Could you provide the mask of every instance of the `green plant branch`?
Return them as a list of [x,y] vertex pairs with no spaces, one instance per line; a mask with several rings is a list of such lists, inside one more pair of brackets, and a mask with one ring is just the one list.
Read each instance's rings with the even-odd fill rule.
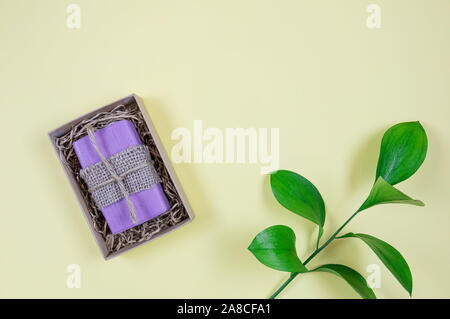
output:
[[419,168],[425,159],[428,147],[428,140],[424,127],[417,121],[399,123],[391,127],[384,133],[381,144],[374,183],[367,198],[358,210],[352,215],[321,246],[321,238],[326,215],[324,201],[318,189],[306,178],[294,172],[286,170],[281,170],[271,173],[270,184],[274,197],[285,208],[293,213],[310,221],[319,226],[317,239],[312,249],[312,254],[303,262],[299,259],[295,245],[295,232],[287,226],[281,225],[272,226],[260,232],[253,240],[248,248],[262,264],[273,269],[288,272],[289,276],[270,298],[274,299],[296,278],[298,274],[313,271],[322,271],[334,273],[346,280],[363,298],[371,299],[376,297],[372,289],[368,288],[361,274],[347,266],[335,264],[323,265],[313,270],[308,270],[305,266],[323,250],[335,239],[351,237],[358,238],[367,244],[411,296],[412,290],[412,276],[408,264],[401,254],[393,247],[387,243],[370,235],[360,233],[343,235],[339,233],[358,213],[375,205],[390,203],[399,203],[420,206],[424,206],[423,202],[414,199],[403,193],[394,186],[412,176]]
[[[303,264],[305,266],[318,254],[327,246],[333,241],[346,225],[361,211],[360,207],[354,214],[350,216],[344,224],[336,230],[336,231],[323,245],[318,248],[307,258]],[[295,277],[299,274],[301,273],[297,272],[294,272],[292,273],[291,273],[289,278],[282,284],[270,298],[271,299],[275,299]]]

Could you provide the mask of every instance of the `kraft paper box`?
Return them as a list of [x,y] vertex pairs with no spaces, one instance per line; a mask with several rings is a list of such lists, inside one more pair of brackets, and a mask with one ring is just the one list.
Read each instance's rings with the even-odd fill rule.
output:
[[[137,95],[134,94],[107,105],[68,123],[52,131],[48,134],[60,162],[79,203],[85,218],[104,258],[109,259],[159,237],[192,221],[194,215],[161,141],[141,99]],[[88,125],[98,130],[124,120],[126,120],[133,123],[141,141],[150,151],[154,167],[161,178],[161,187],[169,202],[170,210],[148,221],[117,234],[112,233],[101,211],[96,205],[80,173],[81,166],[73,146],[75,142],[81,139],[86,139]]]

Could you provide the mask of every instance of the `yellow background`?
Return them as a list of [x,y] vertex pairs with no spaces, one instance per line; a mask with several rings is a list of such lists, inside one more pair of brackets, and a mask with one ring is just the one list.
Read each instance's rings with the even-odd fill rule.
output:
[[[239,0],[73,1],[81,6],[81,29],[66,28],[68,1],[0,0],[0,46],[1,168],[0,297],[143,297],[216,298],[268,297],[288,275],[262,266],[245,248],[260,230],[274,224],[287,224],[296,231],[299,255],[303,260],[312,252],[316,229],[313,224],[283,209],[272,196],[267,177],[260,174],[259,164],[179,164],[174,166],[197,216],[194,222],[168,235],[105,263],[101,256],[46,135],[51,130],[79,116],[133,92],[141,95],[168,151],[175,143],[169,136],[176,127],[192,128],[194,119],[203,120],[204,127],[274,127],[280,129],[280,168],[295,170],[315,183],[325,200],[327,209],[326,238],[361,204],[373,182],[380,139],[387,128],[400,121],[421,120],[430,139],[427,160],[416,175],[399,186],[402,191],[425,202],[427,207],[385,205],[370,209],[353,221],[345,230],[372,234],[392,244],[406,257],[414,277],[414,298],[450,297],[449,215],[450,111],[450,1],[360,1]],[[367,264],[381,264],[381,288],[374,291],[381,298],[407,298],[406,292],[366,246],[354,238],[333,243],[309,264],[344,263],[366,275]],[[287,298],[353,298],[359,296],[341,279],[322,273],[300,276],[280,297]],[[372,30],[365,27],[369,2],[381,5],[382,29]],[[67,264],[81,265],[81,289],[66,288]]]

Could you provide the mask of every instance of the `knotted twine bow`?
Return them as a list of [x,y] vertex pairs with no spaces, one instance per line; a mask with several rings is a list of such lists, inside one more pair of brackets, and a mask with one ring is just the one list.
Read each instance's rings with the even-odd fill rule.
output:
[[94,134],[94,129],[90,124],[86,125],[87,133],[96,151],[100,157],[103,163],[110,174],[112,178],[90,189],[91,193],[92,192],[99,188],[104,186],[109,183],[114,182],[118,184],[120,190],[127,201],[130,211],[130,216],[134,224],[137,224],[137,220],[136,213],[134,206],[129,196],[130,195],[126,189],[125,185],[123,181],[124,177],[128,174],[149,165],[152,165],[152,162],[146,162],[132,169],[127,171],[120,175],[117,174],[114,168],[108,160],[103,155],[99,148]]

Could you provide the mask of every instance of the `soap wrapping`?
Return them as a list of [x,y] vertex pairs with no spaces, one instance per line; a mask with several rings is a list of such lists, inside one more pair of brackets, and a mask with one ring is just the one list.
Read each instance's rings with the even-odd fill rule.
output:
[[169,210],[170,206],[161,186],[161,181],[151,161],[151,157],[147,147],[143,145],[132,122],[125,120],[120,120],[94,132],[96,143],[101,153],[114,169],[115,173],[121,176],[131,202],[135,211],[137,224],[130,218],[130,207],[115,181],[111,177],[111,175],[94,146],[89,136],[85,136],[74,142],[73,146],[81,166],[80,175],[89,187],[94,189],[89,192],[102,212],[112,233],[116,234],[143,223],[160,215]]
[[[113,155],[107,159],[115,172],[121,177],[128,194],[136,193],[151,188],[154,184],[162,182],[161,181],[152,163],[148,147],[143,145],[127,148],[127,149]],[[87,184],[90,189],[91,194],[98,208],[103,209],[103,208],[121,200],[124,196],[117,182],[111,177],[111,173],[103,162],[99,162],[80,170],[80,175]]]

